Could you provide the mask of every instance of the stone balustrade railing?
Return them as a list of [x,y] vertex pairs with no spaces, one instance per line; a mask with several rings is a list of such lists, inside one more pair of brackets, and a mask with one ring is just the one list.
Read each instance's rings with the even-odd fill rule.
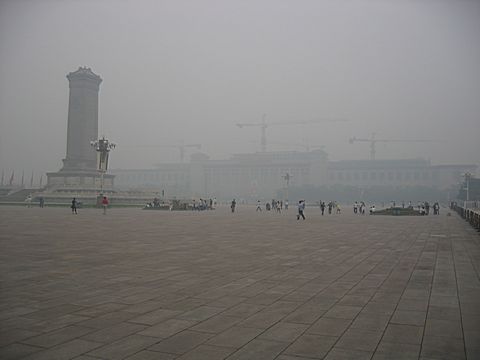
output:
[[460,206],[455,203],[451,203],[451,209],[457,212],[458,214],[472,225],[472,227],[479,231],[480,231],[480,209],[476,208],[467,208]]

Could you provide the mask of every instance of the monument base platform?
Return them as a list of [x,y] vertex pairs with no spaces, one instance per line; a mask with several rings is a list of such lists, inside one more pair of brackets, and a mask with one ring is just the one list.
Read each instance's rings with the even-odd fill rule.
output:
[[47,188],[51,190],[68,190],[91,191],[95,192],[101,189],[106,192],[113,191],[115,175],[107,174],[103,174],[103,187],[102,184],[102,178],[101,174],[95,171],[61,171],[57,172],[47,173]]

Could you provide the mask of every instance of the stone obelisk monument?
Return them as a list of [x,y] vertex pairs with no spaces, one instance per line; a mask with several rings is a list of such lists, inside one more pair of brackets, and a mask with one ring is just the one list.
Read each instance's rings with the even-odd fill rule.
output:
[[[48,187],[77,189],[80,190],[90,190],[94,191],[100,180],[100,175],[97,170],[97,154],[90,142],[98,140],[98,101],[99,87],[102,79],[89,68],[85,67],[79,67],[77,71],[72,72],[67,75],[70,91],[69,96],[66,157],[63,160],[63,167],[59,172],[46,174],[48,175]],[[113,186],[113,175],[104,175],[104,185],[107,189]]]
[[80,68],[76,71],[68,74],[70,92],[69,97],[66,158],[63,161],[64,165],[62,170],[87,171],[95,171],[96,167],[96,152],[89,143],[98,139],[98,100],[99,86],[102,80],[99,76],[92,72],[90,68]]

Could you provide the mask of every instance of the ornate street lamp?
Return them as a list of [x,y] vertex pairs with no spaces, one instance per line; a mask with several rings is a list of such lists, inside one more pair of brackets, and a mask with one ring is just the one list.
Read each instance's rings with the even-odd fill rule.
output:
[[288,198],[289,194],[288,193],[289,183],[292,176],[287,172],[284,176],[281,177],[285,180],[286,184],[286,199],[288,202]]
[[101,178],[101,186],[100,193],[103,194],[104,176],[108,168],[108,164],[109,152],[116,147],[116,144],[110,142],[104,137],[95,141],[91,141],[90,143],[97,153],[97,170],[100,174]]
[[472,174],[468,172],[465,173],[461,175],[464,176],[465,180],[465,185],[467,186],[463,189],[466,190],[466,200],[464,204],[464,206],[466,209],[469,205],[469,195],[470,179],[472,178]]

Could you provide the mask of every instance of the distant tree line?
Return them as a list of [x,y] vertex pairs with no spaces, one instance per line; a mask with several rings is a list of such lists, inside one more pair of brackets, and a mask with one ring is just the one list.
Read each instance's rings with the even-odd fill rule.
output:
[[[289,197],[292,202],[298,199],[306,199],[308,202],[312,202],[321,200],[326,202],[331,201],[336,201],[340,203],[350,203],[356,201],[365,201],[371,203],[375,203],[395,201],[400,206],[403,200],[407,205],[410,200],[415,205],[418,201],[422,201],[437,202],[435,201],[445,202],[456,199],[458,192],[458,188],[454,188],[443,190],[431,187],[419,186],[407,186],[403,187],[387,186],[372,186],[367,188],[344,185],[324,185],[320,186],[306,185],[294,186],[289,187]],[[285,190],[279,190],[277,194],[279,198],[285,196]]]
[[[469,200],[473,201],[477,200],[476,201],[480,200],[480,179],[472,178],[470,178],[468,184]],[[458,192],[458,199],[462,200],[466,200],[467,196],[467,185],[466,180],[462,185]]]

